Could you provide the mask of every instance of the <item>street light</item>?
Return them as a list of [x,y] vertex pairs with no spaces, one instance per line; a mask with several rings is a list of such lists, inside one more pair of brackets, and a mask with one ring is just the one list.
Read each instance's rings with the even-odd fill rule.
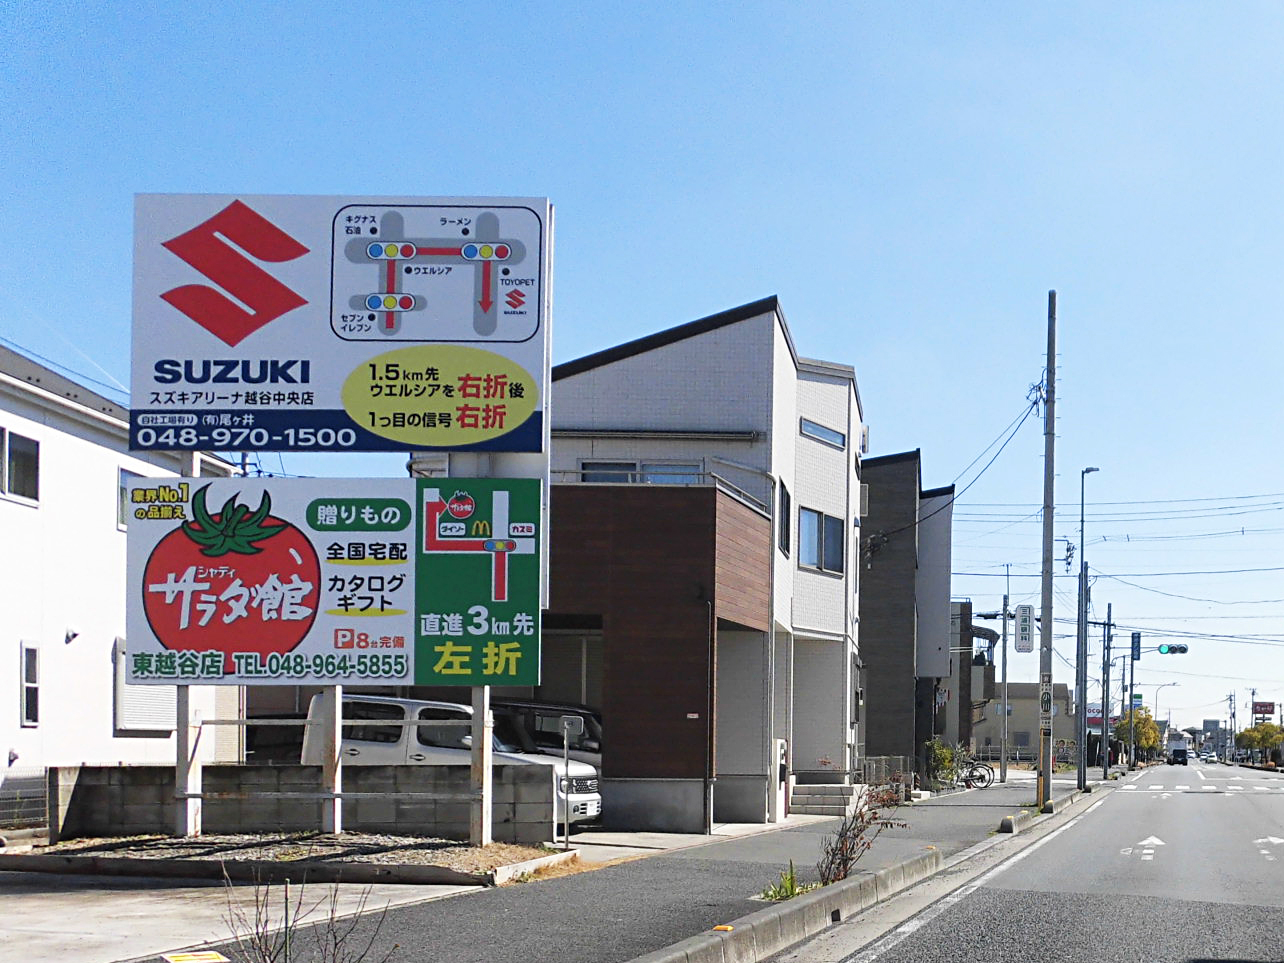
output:
[[1084,495],[1086,474],[1099,471],[1098,467],[1086,467],[1081,470],[1080,563],[1076,649],[1076,686],[1078,695],[1076,717],[1076,738],[1078,746],[1077,784],[1080,791],[1086,790],[1087,782],[1087,722],[1085,692],[1087,685],[1087,569],[1084,543],[1085,539],[1085,504]]
[[[1163,688],[1171,686],[1179,686],[1181,682],[1171,682],[1156,685],[1155,701],[1156,705],[1155,714],[1156,721],[1158,720],[1159,714],[1159,693]],[[1166,737],[1167,730],[1170,726],[1170,719],[1166,722],[1165,737]]]

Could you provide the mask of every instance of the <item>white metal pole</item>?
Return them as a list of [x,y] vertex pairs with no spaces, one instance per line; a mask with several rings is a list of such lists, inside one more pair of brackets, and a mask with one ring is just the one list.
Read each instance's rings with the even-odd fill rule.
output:
[[[202,778],[201,761],[199,757],[200,715],[191,705],[191,685],[178,685],[176,689],[175,750],[175,836],[200,836],[202,832]],[[180,477],[199,478],[199,452],[180,452]]]
[[318,718],[308,724],[322,726],[319,742],[322,748],[322,791],[331,794],[331,798],[323,799],[321,813],[321,827],[323,832],[337,834],[343,832],[341,795],[342,791],[342,686],[326,686],[320,693]]
[[493,722],[491,714],[489,686],[473,686],[472,691],[472,727],[471,778],[473,787],[470,811],[470,844],[476,846],[484,846],[493,842],[492,791]]

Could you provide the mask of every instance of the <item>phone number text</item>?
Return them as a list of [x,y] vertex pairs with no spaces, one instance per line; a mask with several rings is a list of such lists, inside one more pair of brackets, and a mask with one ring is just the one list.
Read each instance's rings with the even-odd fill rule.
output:
[[236,653],[232,656],[236,676],[244,678],[351,678],[402,678],[408,675],[408,658],[406,654],[331,654],[271,653],[265,657],[258,653]]
[[171,428],[157,428],[143,427],[137,429],[135,436],[136,445],[141,448],[179,448],[188,449],[198,446],[208,446],[216,450],[238,450],[244,446],[263,448],[274,446],[285,448],[313,448],[324,449],[349,448],[356,444],[357,434],[352,428],[287,428],[274,432],[266,428],[224,427],[201,429],[193,427]]

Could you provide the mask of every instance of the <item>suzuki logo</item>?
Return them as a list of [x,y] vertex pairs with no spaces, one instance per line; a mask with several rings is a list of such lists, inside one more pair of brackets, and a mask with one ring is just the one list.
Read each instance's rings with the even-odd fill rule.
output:
[[506,302],[510,308],[517,309],[523,306],[525,300],[525,296],[520,289],[514,289],[509,292],[506,297]]
[[191,230],[161,245],[223,289],[197,284],[179,286],[160,295],[169,304],[231,346],[282,315],[308,302],[247,258],[237,247],[260,261],[284,262],[300,258],[308,249],[239,200]]

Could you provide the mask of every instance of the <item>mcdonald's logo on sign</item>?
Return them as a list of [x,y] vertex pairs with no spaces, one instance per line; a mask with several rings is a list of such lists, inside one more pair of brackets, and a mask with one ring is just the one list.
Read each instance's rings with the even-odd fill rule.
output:
[[490,537],[492,533],[491,524],[489,521],[480,519],[474,521],[471,526],[471,535],[475,537]]

